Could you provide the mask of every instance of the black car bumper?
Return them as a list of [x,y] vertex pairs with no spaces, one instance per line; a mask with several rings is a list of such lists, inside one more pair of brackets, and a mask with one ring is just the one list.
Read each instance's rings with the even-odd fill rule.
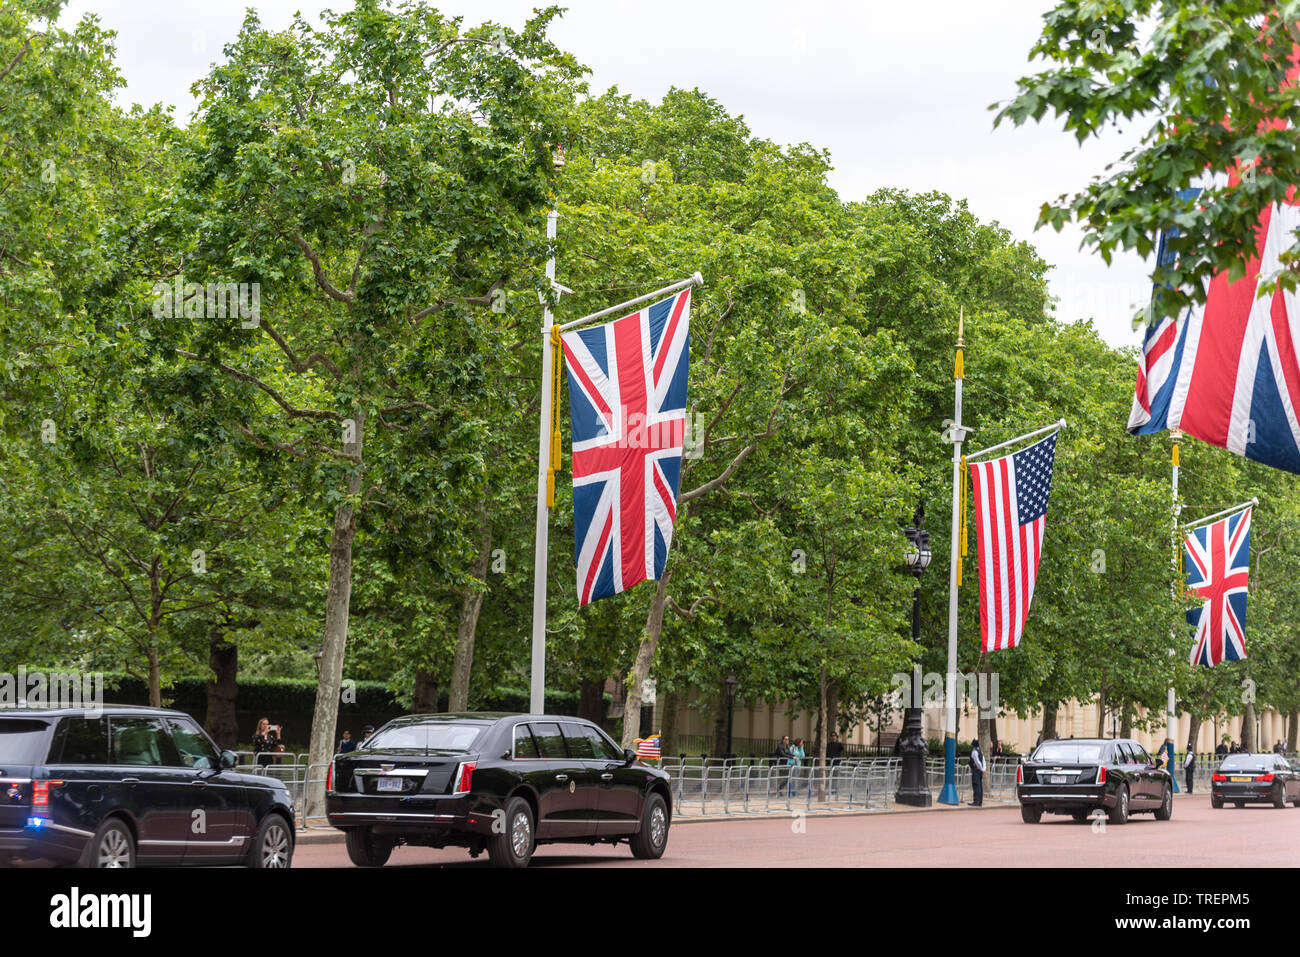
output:
[[1111,809],[1115,807],[1117,799],[1115,792],[1109,792],[1102,785],[1018,785],[1017,796],[1021,805],[1041,808],[1046,813],[1057,811],[1064,813],[1099,808]]
[[458,832],[488,835],[493,833],[494,814],[501,811],[498,805],[486,798],[469,794],[447,795],[418,795],[397,798],[335,792],[328,792],[326,798],[327,817],[331,826],[343,830],[360,827],[370,828],[381,834]]
[[78,860],[87,841],[92,835],[76,829],[64,828],[49,824],[44,824],[38,827],[27,827],[12,829],[0,829],[0,859],[6,858],[24,860],[46,860],[62,863],[73,863]]
[[1270,802],[1274,800],[1275,789],[1273,785],[1264,786],[1244,785],[1221,785],[1216,783],[1212,785],[1211,796],[1225,801],[1252,802]]

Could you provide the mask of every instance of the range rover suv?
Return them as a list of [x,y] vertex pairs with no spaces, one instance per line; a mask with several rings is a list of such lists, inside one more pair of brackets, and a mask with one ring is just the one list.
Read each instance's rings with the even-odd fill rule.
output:
[[181,712],[152,708],[108,705],[100,708],[0,710],[0,864],[29,858],[87,867],[130,867],[148,864],[244,864],[251,867],[281,868],[290,866],[294,840],[294,806],[286,786],[277,779],[233,772],[236,754],[219,750],[194,719]]

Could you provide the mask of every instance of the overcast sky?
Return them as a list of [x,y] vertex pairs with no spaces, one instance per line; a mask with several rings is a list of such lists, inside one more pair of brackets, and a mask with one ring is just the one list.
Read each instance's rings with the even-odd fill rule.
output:
[[[1079,233],[1032,230],[1042,202],[1079,187],[1136,140],[1137,130],[1122,130],[1082,148],[1053,121],[1025,129],[993,128],[989,104],[1011,97],[1018,77],[1031,71],[1027,56],[1050,0],[932,0],[928,3],[737,0],[572,0],[551,38],[592,69],[591,86],[596,92],[613,85],[639,98],[658,100],[669,87],[699,88],[745,118],[753,133],[783,143],[807,142],[831,151],[835,168],[830,181],[844,199],[855,199],[886,185],[914,191],[938,190],[967,201],[980,220],[995,221],[1034,245],[1054,268],[1049,275],[1062,320],[1091,318],[1107,341],[1117,346],[1137,343],[1129,318],[1150,293],[1144,261],[1135,256],[1117,259],[1109,268],[1096,256],[1078,251]],[[71,0],[64,22],[94,11],[117,34],[118,64],[128,83],[122,101],[173,104],[177,120],[186,121],[195,105],[189,89],[237,32],[245,7],[254,6],[267,27],[284,27],[297,9],[314,17],[326,0]],[[430,0],[445,13],[463,15],[470,26],[489,20],[518,27],[541,0]],[[336,10],[349,7],[348,0],[333,0]]]

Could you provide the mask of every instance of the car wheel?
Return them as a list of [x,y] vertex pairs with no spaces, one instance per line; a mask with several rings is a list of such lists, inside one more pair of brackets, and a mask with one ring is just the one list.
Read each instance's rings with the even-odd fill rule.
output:
[[257,869],[290,868],[293,850],[293,839],[289,825],[279,814],[269,813],[263,821],[257,832],[245,862],[246,866]]
[[1224,806],[1224,802],[1222,796],[1212,795],[1211,798],[1211,806],[1215,809],[1220,809]]
[[504,817],[505,827],[503,832],[493,834],[487,846],[491,863],[499,867],[523,868],[528,866],[535,848],[534,821],[529,803],[520,797],[509,799]]
[[1161,803],[1154,813],[1156,820],[1165,821],[1169,820],[1172,815],[1172,788],[1166,784],[1163,793]]
[[643,809],[640,831],[629,840],[633,855],[640,859],[657,859],[662,856],[668,839],[669,821],[667,806],[660,794],[652,792],[647,796]]
[[388,860],[394,847],[393,840],[375,836],[370,828],[357,828],[346,831],[346,844],[348,855],[353,864],[362,867],[382,867]]
[[1284,785],[1280,784],[1275,785],[1273,796],[1273,806],[1276,808],[1286,808],[1285,790]]
[[83,852],[78,866],[89,868],[132,868],[136,866],[136,849],[134,839],[129,829],[124,822],[117,818],[109,818],[102,822]]
[[1043,813],[1041,808],[1033,807],[1021,805],[1022,822],[1034,824],[1039,823]]
[[1108,819],[1111,824],[1121,825],[1127,823],[1129,816],[1129,788],[1125,785],[1118,789],[1115,807],[1109,811]]

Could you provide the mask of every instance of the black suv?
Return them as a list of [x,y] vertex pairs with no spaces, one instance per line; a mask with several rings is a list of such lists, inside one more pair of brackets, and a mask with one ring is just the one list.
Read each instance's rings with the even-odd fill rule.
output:
[[294,804],[283,781],[233,772],[236,754],[218,749],[195,720],[184,713],[156,708],[105,705],[101,708],[0,710],[0,864],[17,859],[44,859],[86,867],[132,867],[138,864],[243,864],[253,867],[290,867],[294,840]]
[[494,865],[526,867],[537,845],[551,843],[628,843],[634,856],[653,860],[664,854],[671,817],[671,792],[667,773],[640,763],[634,751],[620,749],[597,725],[576,717],[491,713],[412,715],[388,723],[353,752],[336,756],[329,770],[326,803],[329,823],[345,832],[349,857],[358,866],[383,866],[396,845],[462,846],[478,857],[485,849]]
[[1140,744],[1130,739],[1112,740],[1094,738],[1050,740],[1043,742],[1017,772],[1017,794],[1025,823],[1037,823],[1043,814],[1067,814],[1082,824],[1094,810],[1103,809],[1112,824],[1125,824],[1133,813],[1152,812],[1157,820],[1169,820],[1172,814],[1173,781],[1170,772],[1155,762]]

